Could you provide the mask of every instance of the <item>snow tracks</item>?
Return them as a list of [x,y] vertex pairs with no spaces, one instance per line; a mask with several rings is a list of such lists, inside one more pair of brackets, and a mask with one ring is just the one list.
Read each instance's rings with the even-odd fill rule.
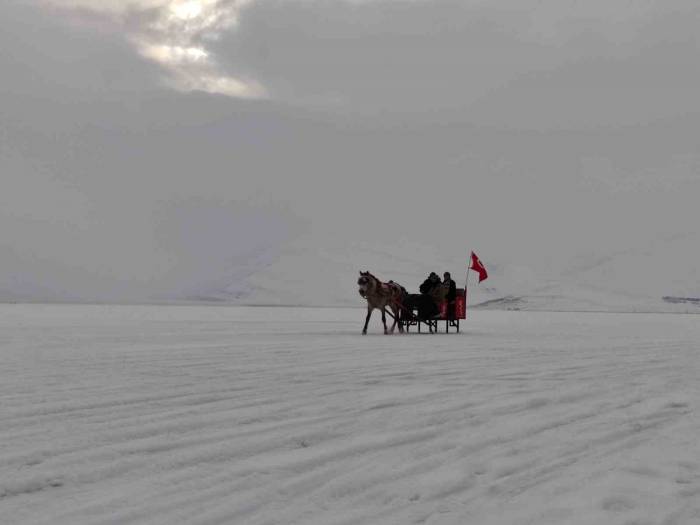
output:
[[361,338],[361,310],[198,307],[36,306],[0,305],[0,514],[8,523],[67,524],[386,524],[687,524],[700,522],[700,435],[698,365],[700,318],[691,316],[474,312],[460,336],[380,336],[374,324],[374,334]]

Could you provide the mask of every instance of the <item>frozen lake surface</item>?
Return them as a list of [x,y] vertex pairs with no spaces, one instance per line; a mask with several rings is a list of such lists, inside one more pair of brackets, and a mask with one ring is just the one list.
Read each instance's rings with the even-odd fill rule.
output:
[[190,306],[88,306],[0,305],[0,522],[18,524],[383,524],[664,524],[700,524],[700,316],[652,314],[596,314],[472,311],[461,334],[381,336],[378,317],[372,318],[369,335],[362,338],[363,309],[257,308]]

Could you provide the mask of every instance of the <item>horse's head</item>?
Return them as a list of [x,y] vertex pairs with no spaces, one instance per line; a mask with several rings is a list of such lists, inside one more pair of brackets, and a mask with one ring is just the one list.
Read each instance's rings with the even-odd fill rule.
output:
[[374,282],[373,276],[369,272],[365,271],[366,272],[360,271],[360,276],[358,279],[357,283],[359,286],[359,294],[365,299],[372,288],[373,288]]

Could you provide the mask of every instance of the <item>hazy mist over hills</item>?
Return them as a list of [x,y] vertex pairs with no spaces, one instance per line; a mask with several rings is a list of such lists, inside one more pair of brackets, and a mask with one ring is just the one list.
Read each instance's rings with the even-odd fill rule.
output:
[[494,301],[492,307],[580,309],[700,311],[696,303],[663,301],[663,297],[699,298],[700,105],[697,96],[698,7],[693,2],[586,2],[387,2],[200,2],[136,1],[129,4],[64,0],[3,3],[0,7],[0,178],[0,301],[151,301],[212,300],[251,304],[360,305],[355,284],[358,269],[368,269],[413,289],[429,270],[463,275],[469,250],[478,251],[492,276],[475,291],[471,302]]

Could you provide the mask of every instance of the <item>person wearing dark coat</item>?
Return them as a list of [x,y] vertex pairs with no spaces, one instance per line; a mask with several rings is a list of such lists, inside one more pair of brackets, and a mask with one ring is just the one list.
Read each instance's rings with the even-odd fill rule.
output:
[[430,319],[439,315],[439,309],[435,302],[430,294],[437,287],[442,285],[439,277],[435,272],[431,272],[428,278],[421,284],[419,288],[421,295],[421,299],[419,309],[419,316],[424,319]]
[[448,290],[445,297],[448,306],[447,311],[448,319],[453,321],[455,313],[456,289],[456,283],[452,280],[449,272],[445,272],[442,284]]
[[420,285],[419,289],[421,294],[428,294],[436,287],[441,285],[441,282],[438,276],[435,272],[431,272],[428,278]]
[[442,283],[448,290],[446,294],[446,300],[449,302],[454,302],[456,298],[456,284],[451,278],[451,274],[445,271],[444,276]]

